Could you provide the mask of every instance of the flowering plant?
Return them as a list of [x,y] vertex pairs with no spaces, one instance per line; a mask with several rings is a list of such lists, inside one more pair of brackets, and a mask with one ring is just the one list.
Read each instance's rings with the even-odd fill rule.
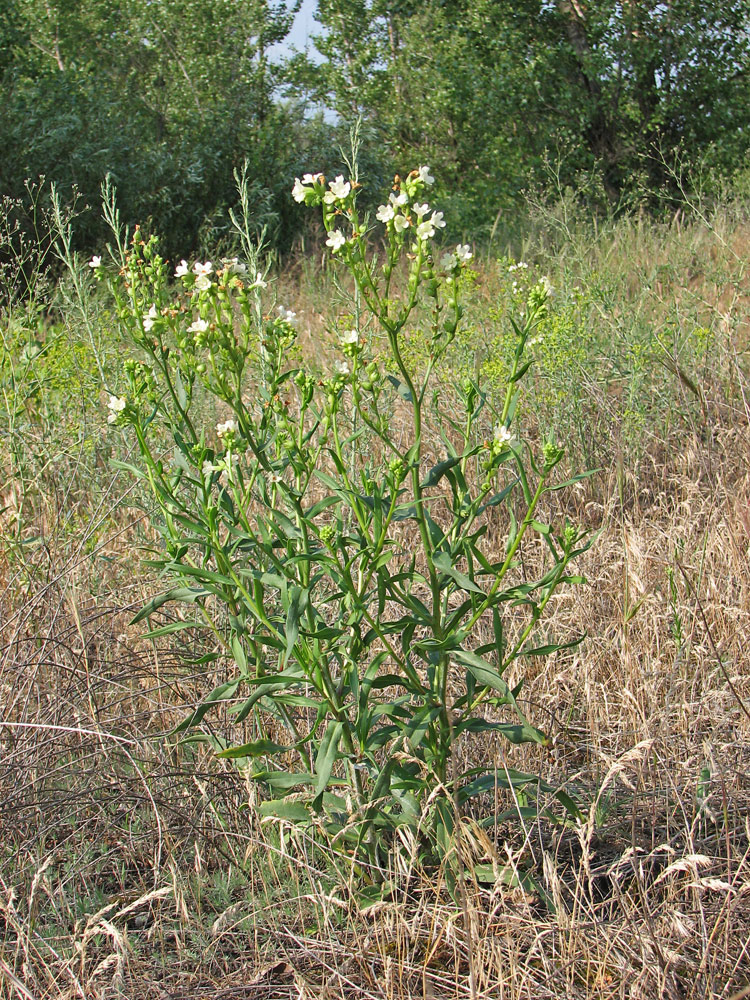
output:
[[[305,173],[291,191],[296,201],[321,210],[330,252],[352,275],[364,313],[338,330],[341,356],[323,379],[290,362],[298,318],[287,308],[264,313],[265,280],[256,258],[243,270],[233,262],[180,262],[172,279],[155,243],[136,232],[119,277],[111,279],[120,317],[140,355],[128,364],[129,391],[111,397],[109,420],[134,432],[142,460],[131,470],[146,481],[160,509],[166,553],[160,564],[175,585],[145,607],[136,620],[152,616],[170,602],[188,602],[196,613],[152,630],[152,637],[190,626],[206,630],[212,645],[199,662],[230,662],[230,672],[177,729],[194,729],[220,701],[247,731],[239,743],[206,733],[219,755],[241,761],[247,775],[262,791],[261,814],[288,822],[318,825],[340,847],[377,865],[398,844],[417,844],[424,860],[451,856],[457,817],[478,797],[502,788],[554,795],[573,814],[573,800],[532,774],[490,766],[461,768],[455,752],[457,742],[484,734],[517,743],[548,741],[526,718],[507,672],[524,657],[547,655],[560,647],[551,641],[535,647],[531,636],[558,587],[579,581],[567,567],[591,542],[569,523],[557,529],[536,519],[543,496],[568,484],[553,481],[564,451],[548,441],[537,460],[520,440],[517,411],[526,342],[547,306],[542,291],[516,328],[517,348],[503,404],[487,428],[485,395],[473,380],[458,386],[459,412],[440,418],[434,430],[445,451],[437,462],[427,462],[428,393],[434,372],[461,324],[463,272],[473,253],[465,243],[439,256],[433,242],[446,223],[424,198],[434,177],[424,165],[395,182],[375,216],[386,250],[379,262],[369,249],[370,221],[357,210],[358,178]],[[411,370],[402,351],[411,324],[424,315],[431,331],[429,360],[422,371]],[[543,540],[549,564],[531,580],[520,572],[521,547],[532,537]],[[217,425],[206,425],[196,401],[198,385],[223,411]],[[157,453],[153,431],[165,426],[177,449],[171,465]],[[500,550],[485,541],[491,518],[506,534]],[[407,272],[402,292],[395,279],[403,266]],[[392,430],[397,408],[402,430]]]

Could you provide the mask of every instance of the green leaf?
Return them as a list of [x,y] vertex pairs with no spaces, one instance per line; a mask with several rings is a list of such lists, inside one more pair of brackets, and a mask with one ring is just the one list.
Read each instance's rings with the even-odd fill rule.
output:
[[507,684],[494,666],[474,653],[464,650],[455,650],[452,654],[453,658],[464,664],[482,686],[491,688],[501,693],[510,702],[515,705],[515,700]]
[[406,402],[413,403],[413,396],[407,385],[400,381],[398,378],[391,374],[390,373],[387,377],[398,393]]
[[288,746],[284,746],[267,739],[262,739],[237,746],[230,747],[224,750],[217,752],[216,756],[228,759],[241,759],[249,757],[255,757],[288,752],[292,748]]
[[236,635],[231,638],[231,646],[235,662],[242,673],[246,675],[248,666],[247,657],[240,640]]
[[601,472],[601,469],[594,469],[579,474],[560,483],[550,486],[545,487],[544,492],[555,492],[566,488]]
[[338,755],[338,746],[344,729],[342,721],[331,721],[319,746],[315,763],[316,780],[315,787],[316,796],[321,795],[328,783],[334,763]]
[[251,773],[250,776],[251,780],[262,782],[267,784],[274,789],[288,790],[301,785],[310,785],[313,781],[313,776],[308,772],[291,772],[275,770],[267,770]]
[[209,710],[220,702],[234,696],[240,684],[240,679],[238,678],[222,684],[213,689],[202,703],[182,722],[170,732],[174,734],[184,731],[198,724]]
[[131,625],[135,624],[152,614],[165,604],[173,601],[180,602],[192,603],[202,597],[210,595],[212,591],[202,588],[177,587],[170,590],[151,599],[131,621]]
[[299,636],[299,624],[300,618],[307,605],[308,591],[298,586],[294,586],[291,590],[285,625],[285,633],[286,645],[282,661],[283,665],[286,666]]
[[523,648],[520,655],[529,656],[547,656],[560,650],[576,648],[585,639],[585,634],[566,643],[552,643],[532,648]]
[[534,785],[545,791],[554,791],[553,787],[544,782],[537,776],[532,774],[521,772],[511,768],[502,768],[480,775],[470,782],[459,788],[458,795],[459,801],[463,803],[469,799],[481,794],[492,791],[496,788],[522,788],[527,785]]
[[467,576],[459,571],[453,566],[451,558],[448,553],[436,553],[433,557],[433,562],[438,570],[452,579],[463,589],[484,596],[484,592]]
[[180,620],[148,631],[143,634],[143,638],[151,639],[170,634],[189,628],[206,628],[206,624],[204,621],[186,620]]
[[428,488],[436,485],[445,474],[448,471],[461,462],[463,456],[454,456],[444,460],[432,467],[421,484],[421,488]]
[[302,823],[310,821],[311,817],[308,809],[303,802],[295,801],[291,801],[284,799],[279,800],[271,800],[260,803],[258,810],[260,815],[265,818],[276,818],[285,820],[294,823]]

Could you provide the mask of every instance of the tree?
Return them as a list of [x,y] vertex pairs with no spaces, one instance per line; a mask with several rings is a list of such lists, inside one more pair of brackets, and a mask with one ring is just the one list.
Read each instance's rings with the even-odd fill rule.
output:
[[[107,173],[114,175],[124,216],[131,221],[151,221],[167,237],[168,250],[187,254],[218,224],[234,198],[233,170],[248,158],[261,213],[271,217],[290,181],[283,170],[291,155],[286,113],[275,98],[283,68],[270,63],[268,49],[288,33],[293,13],[281,0],[185,0],[179,5],[160,0],[145,4],[137,0],[93,0],[85,5],[69,0],[13,0],[12,28],[17,39],[4,70],[9,98],[0,111],[0,125],[7,140],[0,178],[4,191],[17,192],[25,177],[44,173],[66,192],[76,185],[86,201],[97,204],[99,184]],[[95,212],[78,231],[85,245],[93,245],[99,234]]]
[[558,147],[566,151],[564,182],[574,182],[577,174],[597,172],[610,205],[646,186],[655,189],[667,182],[670,160],[680,154],[692,162],[709,153],[723,170],[731,169],[750,145],[750,93],[748,89],[750,5],[747,0],[637,0],[518,0],[512,4],[491,0],[420,0],[410,3],[387,3],[382,0],[320,0],[318,18],[326,32],[315,42],[326,60],[317,72],[318,86],[342,117],[363,113],[394,160],[404,165],[419,159],[434,165],[445,185],[444,196],[461,202],[462,217],[475,226],[480,217],[489,224],[497,211],[514,203],[521,188],[541,177],[545,150]]

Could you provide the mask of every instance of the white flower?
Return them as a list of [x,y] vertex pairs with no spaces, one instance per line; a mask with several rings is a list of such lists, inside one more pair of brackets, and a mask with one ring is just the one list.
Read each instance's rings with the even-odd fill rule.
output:
[[442,256],[441,260],[441,264],[443,268],[447,270],[455,267],[458,261],[454,253],[447,253]]
[[204,478],[210,478],[216,470],[216,466],[209,460],[205,460],[202,464],[201,471]]
[[395,215],[394,205],[390,204],[388,205],[382,205],[377,209],[376,218],[381,222],[385,224],[392,220]]
[[394,227],[397,233],[403,232],[410,224],[409,219],[402,215],[397,215],[394,219]]
[[306,192],[306,188],[300,180],[299,178],[295,178],[295,182],[292,189],[292,193],[294,200],[301,204],[304,201]]
[[88,266],[93,269],[97,269],[97,268],[101,267],[102,262],[102,258],[98,255],[94,255],[89,262]]
[[474,257],[468,244],[460,244],[456,246],[454,253],[457,260],[462,263],[465,263]]
[[204,291],[208,290],[211,286],[210,278],[206,275],[201,275],[196,278],[194,285],[194,288],[199,291]]
[[292,326],[296,326],[297,322],[297,313],[280,305],[277,308],[278,315],[282,320]]
[[426,203],[421,204],[415,203],[412,207],[417,216],[421,219],[424,216],[429,212],[429,205]]
[[222,259],[222,264],[229,273],[242,274],[247,273],[247,266],[236,257],[226,259],[228,258]]
[[437,211],[432,214],[430,221],[434,228],[444,228],[446,224],[443,218],[444,213],[441,211]]
[[188,274],[189,270],[188,264],[186,260],[182,259],[175,269],[175,277],[183,277]]
[[417,236],[420,240],[424,241],[435,236],[435,230],[431,221],[427,220],[420,223],[416,228]]
[[508,269],[509,273],[513,273],[520,270],[524,270],[528,269],[528,263],[522,261],[510,265]]
[[333,252],[340,250],[347,242],[345,237],[340,230],[328,231],[328,238],[326,241],[326,245],[331,247]]
[[267,288],[267,282],[263,278],[262,272],[258,271],[256,273],[255,280],[251,287],[264,289]]
[[152,304],[148,312],[143,314],[143,328],[147,333],[151,330],[158,315],[155,304]]
[[341,335],[340,340],[341,344],[344,345],[357,344],[359,340],[359,332],[355,329],[351,329],[346,331]]
[[550,280],[548,276],[544,275],[540,280],[540,284],[547,298],[551,298],[554,294],[554,287]]
[[108,404],[108,408],[110,412],[108,416],[108,423],[112,424],[117,420],[118,416],[125,408],[127,404],[126,397],[117,397],[113,395],[110,395]]
[[277,473],[273,472],[268,474],[267,479],[268,483],[274,485],[278,485],[283,481],[281,475]]
[[494,434],[494,441],[497,446],[502,447],[510,441],[512,437],[510,430],[504,424],[499,424],[495,427]]
[[312,186],[317,183],[319,179],[323,177],[323,175],[320,171],[316,173],[305,173],[302,180],[303,184]]
[[216,426],[217,433],[220,439],[231,434],[236,434],[239,428],[237,422],[231,418],[222,423],[218,423]]
[[[334,200],[343,200],[348,196],[351,190],[351,186],[349,182],[344,181],[343,175],[338,175],[334,181],[329,182],[330,193],[332,194]],[[326,200],[328,200],[328,193],[326,196]]]
[[395,206],[405,206],[408,202],[408,196],[406,192],[403,191],[398,193],[394,192],[389,193],[389,202]]
[[347,375],[350,371],[348,363],[338,360],[334,361],[334,368],[337,373],[341,375]]
[[197,333],[203,333],[207,330],[209,325],[207,321],[199,318],[192,323],[188,328],[187,332],[196,334]]
[[434,177],[430,174],[430,170],[429,166],[420,166],[418,170],[419,179],[425,184],[429,186],[434,183]]
[[196,261],[192,269],[193,273],[199,278],[208,276],[213,270],[212,264],[209,260],[203,263]]

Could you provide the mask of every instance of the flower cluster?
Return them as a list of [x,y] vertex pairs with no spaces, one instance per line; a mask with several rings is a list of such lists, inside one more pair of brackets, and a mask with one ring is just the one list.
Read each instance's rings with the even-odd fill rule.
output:
[[[301,178],[295,178],[292,194],[296,201],[310,206],[322,204],[327,238],[325,242],[333,254],[340,253],[358,234],[358,219],[354,205],[354,197],[357,184],[341,175],[327,183],[323,173],[307,173]],[[424,188],[435,183],[429,167],[424,165],[409,173],[403,181],[397,174],[387,203],[379,206],[376,213],[377,219],[386,226],[390,234],[398,239],[408,230],[413,231],[417,244],[424,244],[446,225],[442,212],[431,210],[428,204],[419,200]],[[349,237],[339,223],[339,219],[347,220],[354,229]]]
[[447,270],[452,270],[466,263],[474,257],[468,244],[458,244],[453,252],[445,254],[442,258],[441,262],[443,267]]
[[429,204],[417,200],[424,187],[435,183],[428,166],[423,166],[411,172],[403,182],[397,175],[394,182],[394,188],[389,196],[388,203],[379,206],[375,217],[388,228],[389,233],[399,237],[409,228],[413,229],[417,240],[421,243],[433,238],[438,230],[444,228],[446,224],[441,211],[431,211]]
[[119,397],[110,394],[108,405],[109,414],[108,417],[108,423],[113,424],[117,421],[127,406],[127,400],[125,396]]

